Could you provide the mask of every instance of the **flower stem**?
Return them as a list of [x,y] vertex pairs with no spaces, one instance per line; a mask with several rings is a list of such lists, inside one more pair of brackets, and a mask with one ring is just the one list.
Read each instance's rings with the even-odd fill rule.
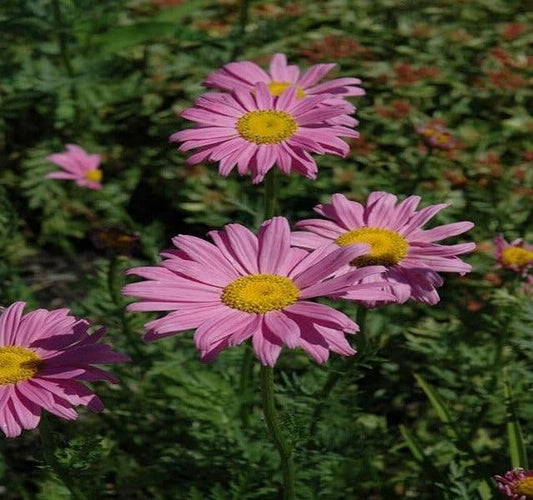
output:
[[295,474],[294,465],[292,457],[292,449],[283,438],[278,414],[275,406],[274,393],[273,368],[266,366],[261,366],[261,391],[265,420],[274,442],[280,456],[283,475],[283,500],[291,500],[295,498]]
[[242,50],[244,43],[244,37],[246,30],[246,26],[248,22],[249,16],[249,0],[240,0],[239,5],[239,23],[236,32],[235,41],[231,55],[231,61],[235,60]]
[[278,171],[274,168],[269,171],[265,178],[264,203],[264,220],[269,219],[276,215],[279,211],[278,202],[278,192],[279,184]]
[[112,255],[109,262],[107,280],[108,290],[113,303],[116,307],[120,321],[122,333],[124,334],[136,355],[137,359],[142,363],[145,358],[139,344],[140,344],[135,334],[131,329],[124,308],[124,304],[120,289],[122,284],[120,279],[121,277],[121,269],[118,255]]
[[74,483],[73,478],[65,468],[60,464],[55,455],[55,445],[47,415],[42,413],[39,429],[42,446],[42,450],[44,459],[47,464],[63,483],[70,492],[74,500],[86,500],[86,497],[80,489]]

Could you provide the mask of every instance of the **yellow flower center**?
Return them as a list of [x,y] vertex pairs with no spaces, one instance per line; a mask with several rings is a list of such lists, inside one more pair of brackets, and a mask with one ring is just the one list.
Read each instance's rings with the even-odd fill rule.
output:
[[222,302],[229,307],[250,313],[263,314],[270,311],[283,309],[297,301],[299,294],[299,288],[289,278],[270,274],[258,274],[238,278],[225,287],[222,293],[221,298]]
[[279,143],[291,137],[297,130],[298,124],[290,114],[283,111],[268,110],[250,111],[244,115],[237,121],[236,128],[239,134],[248,141],[258,144],[270,144]]
[[[267,84],[270,91],[271,95],[276,97],[281,95],[287,88],[293,86],[290,82],[286,82],[273,81]],[[302,88],[298,87],[297,90],[296,95],[298,99],[305,97],[305,92]]]
[[12,346],[0,347],[0,385],[14,384],[31,378],[37,373],[42,362],[41,358],[33,351],[27,348]]
[[520,495],[524,495],[528,497],[533,497],[533,477],[527,477],[520,481],[513,489],[513,493]]
[[88,171],[84,174],[85,179],[90,180],[88,181],[100,182],[102,179],[103,174],[101,170],[97,169],[93,169]]
[[511,246],[502,250],[501,255],[501,259],[502,263],[506,266],[516,266],[521,268],[526,266],[533,261],[533,251],[520,247],[515,247]]
[[370,245],[370,253],[356,258],[349,264],[360,267],[375,265],[393,266],[399,262],[407,255],[408,247],[408,243],[406,239],[394,231],[386,229],[371,227],[365,227],[345,232],[336,239],[336,243],[340,246],[345,246],[357,243],[365,243]]

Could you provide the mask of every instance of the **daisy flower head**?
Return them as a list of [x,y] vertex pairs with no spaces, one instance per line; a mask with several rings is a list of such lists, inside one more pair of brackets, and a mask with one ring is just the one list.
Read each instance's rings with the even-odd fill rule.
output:
[[508,498],[514,500],[525,500],[533,498],[533,471],[526,471],[522,468],[516,468],[507,472],[502,476],[498,475],[494,476],[499,490]]
[[325,98],[319,95],[302,100],[297,99],[295,87],[287,89],[277,98],[273,97],[265,83],[261,82],[254,87],[254,92],[235,90],[232,94],[218,93],[204,94],[195,101],[195,106],[184,111],[181,116],[197,123],[195,128],[180,131],[170,136],[170,141],[182,142],[179,151],[198,150],[186,160],[192,165],[206,161],[219,162],[219,175],[226,176],[236,167],[240,175],[250,172],[254,183],[260,183],[268,171],[276,165],[287,176],[294,170],[307,178],[315,179],[318,171],[317,165],[309,153],[323,154],[328,153],[344,157],[349,152],[349,145],[338,137],[358,137],[358,133],[346,126],[326,124],[326,119],[342,116],[344,111],[342,106],[317,107]]
[[54,179],[71,180],[75,181],[77,185],[94,190],[98,190],[102,188],[101,182],[103,175],[102,171],[99,167],[101,159],[99,154],[89,154],[79,146],[74,144],[66,144],[66,151],[62,153],[58,153],[50,155],[46,158],[48,161],[62,167],[63,171],[49,173],[44,177]]
[[436,123],[427,123],[416,128],[416,131],[427,147],[442,150],[449,150],[456,149],[459,145],[458,141],[450,131],[440,124]]
[[225,65],[219,70],[209,75],[204,83],[205,86],[227,91],[232,91],[237,89],[251,91],[257,83],[264,82],[273,96],[279,96],[288,88],[295,88],[297,97],[302,98],[313,95],[328,94],[335,98],[353,96],[360,96],[365,95],[365,91],[360,86],[361,80],[357,78],[338,78],[323,83],[319,83],[331,70],[335,68],[337,64],[319,64],[311,66],[303,75],[297,65],[287,65],[287,60],[285,54],[277,53],[271,58],[268,73],[256,64],[250,61],[232,62]]
[[[292,234],[292,244],[309,250],[324,247],[330,251],[357,243],[370,244],[370,252],[353,260],[340,272],[346,272],[350,269],[381,265],[386,269],[382,276],[374,275],[367,277],[364,281],[374,281],[384,279],[399,303],[409,299],[434,305],[441,299],[435,289],[444,283],[438,272],[456,272],[462,275],[470,271],[471,267],[456,256],[473,251],[475,243],[465,243],[453,245],[442,245],[434,242],[463,233],[473,227],[472,222],[457,222],[423,230],[423,225],[449,204],[432,205],[416,211],[421,197],[410,196],[397,204],[397,196],[384,192],[373,192],[368,197],[365,205],[349,200],[343,194],[334,194],[330,203],[318,205],[314,210],[327,219],[311,219],[300,221],[295,226],[302,230]],[[371,308],[379,304],[370,299],[362,302]],[[348,293],[342,297],[356,299]]]
[[104,380],[116,383],[117,378],[92,364],[123,362],[130,360],[127,356],[113,351],[109,346],[97,343],[105,332],[103,328],[92,334],[88,334],[89,323],[69,315],[69,309],[46,310],[42,308],[23,315],[24,302],[16,302],[4,310],[0,316],[0,427],[7,437],[16,437],[25,429],[34,429],[39,423],[42,409],[68,420],[77,419],[77,413],[72,407],[82,405],[95,412],[103,411],[102,401],[83,383]]
[[[213,243],[192,236],[180,235],[172,240],[177,248],[160,254],[165,258],[159,266],[129,269],[128,273],[139,276],[148,280],[126,285],[123,290],[124,295],[136,297],[140,300],[127,306],[130,311],[173,311],[163,317],[146,324],[145,340],[151,341],[191,329],[196,329],[194,340],[203,360],[210,361],[225,348],[240,344],[251,337],[254,350],[262,365],[274,366],[283,346],[304,349],[318,364],[328,360],[330,351],[347,356],[356,354],[345,338],[344,333],[355,333],[360,327],[345,315],[328,306],[310,301],[311,298],[335,296],[350,288],[357,294],[359,281],[384,269],[380,266],[372,266],[351,272],[336,278],[330,278],[338,269],[367,251],[368,245],[355,245],[337,250],[327,255],[321,250],[311,252],[291,247],[289,222],[283,217],[276,217],[263,223],[257,235],[240,224],[228,224],[222,230],[209,232]],[[378,300],[391,298],[390,294],[375,286],[361,285],[361,293]]]
[[533,267],[533,245],[526,245],[522,239],[516,239],[508,243],[503,236],[499,235],[494,239],[495,247],[495,256],[500,266],[512,270],[525,276],[530,268]]

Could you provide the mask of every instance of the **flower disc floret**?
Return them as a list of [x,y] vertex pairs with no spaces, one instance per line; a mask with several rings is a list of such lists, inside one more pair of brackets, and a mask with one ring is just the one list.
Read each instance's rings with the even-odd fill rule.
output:
[[100,182],[102,180],[103,174],[101,170],[97,169],[94,169],[87,171],[84,176],[88,181],[96,182]]
[[299,289],[290,278],[269,274],[260,274],[240,277],[224,288],[221,298],[222,302],[231,308],[250,313],[263,314],[270,311],[280,310],[298,301]]
[[362,267],[373,265],[382,265],[389,267],[398,263],[407,255],[409,246],[407,240],[396,232],[391,230],[373,227],[363,228],[347,231],[336,239],[336,243],[340,246],[344,246],[357,243],[366,243],[370,245],[370,250],[368,254],[358,257],[351,262],[351,266]]
[[248,141],[257,144],[278,144],[294,135],[298,128],[298,124],[290,114],[283,111],[265,110],[259,111],[252,111],[245,114],[237,121],[236,128],[240,135]]
[[42,363],[42,359],[33,351],[23,347],[11,346],[0,347],[0,386],[4,385],[13,384],[29,379],[35,376],[39,369]]
[[513,489],[513,492],[518,495],[525,495],[529,498],[533,498],[533,477],[529,476],[530,477],[526,477],[520,481],[518,483]]
[[501,250],[501,260],[503,265],[510,267],[515,266],[521,268],[525,267],[533,261],[533,251],[526,248],[514,246],[510,246]]

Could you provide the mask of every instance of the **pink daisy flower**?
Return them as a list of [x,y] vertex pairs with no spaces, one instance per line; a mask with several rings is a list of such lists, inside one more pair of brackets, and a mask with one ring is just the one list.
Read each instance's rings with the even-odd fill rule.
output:
[[48,310],[40,309],[23,315],[24,302],[16,302],[4,310],[0,316],[0,427],[7,437],[17,437],[23,429],[34,429],[38,425],[42,409],[68,420],[77,419],[77,414],[73,406],[83,405],[95,412],[103,411],[103,403],[82,381],[107,380],[116,384],[115,377],[92,365],[96,363],[111,363],[129,361],[127,356],[113,351],[109,346],[97,344],[105,332],[103,328],[91,335],[87,333],[89,322],[71,317],[68,309]]
[[[410,298],[429,304],[436,304],[440,299],[436,289],[444,283],[437,272],[457,272],[463,275],[472,269],[456,256],[473,251],[475,243],[465,243],[454,245],[441,245],[434,242],[465,232],[473,227],[472,222],[456,222],[426,230],[421,227],[441,210],[450,205],[445,203],[426,207],[416,212],[421,197],[410,196],[398,204],[396,196],[383,192],[373,192],[368,197],[366,206],[347,199],[343,194],[333,194],[331,203],[316,206],[314,211],[331,220],[311,219],[298,222],[296,226],[305,231],[292,233],[292,244],[307,249],[325,248],[330,251],[356,243],[366,243],[372,246],[369,253],[355,259],[339,272],[346,272],[354,267],[361,268],[371,265],[383,265],[387,270],[381,275],[370,275],[362,281],[368,282],[383,279],[390,285],[389,289],[400,303]],[[365,304],[371,307],[377,304],[371,300],[364,300]],[[342,297],[356,299],[348,293]]]
[[268,72],[264,71],[261,67],[250,61],[233,62],[225,65],[219,70],[209,75],[203,84],[209,87],[230,91],[238,89],[251,91],[257,83],[264,82],[273,96],[279,96],[288,88],[295,88],[297,92],[297,97],[301,98],[312,95],[329,94],[339,97],[358,96],[366,95],[364,89],[358,86],[362,81],[357,78],[342,78],[334,79],[324,83],[318,84],[337,64],[319,64],[311,66],[302,76],[297,65],[288,65],[285,54],[277,53],[271,59]]
[[254,183],[260,183],[268,171],[275,165],[287,176],[294,170],[307,178],[316,179],[318,167],[309,152],[321,154],[329,153],[345,157],[350,147],[338,137],[358,137],[358,133],[342,125],[327,125],[325,120],[344,114],[342,106],[317,107],[324,99],[323,95],[314,96],[298,101],[295,88],[289,88],[276,98],[272,96],[265,83],[261,82],[254,87],[254,92],[236,90],[233,94],[215,93],[204,94],[195,101],[195,107],[185,110],[181,116],[197,123],[197,127],[172,134],[169,140],[182,142],[179,151],[199,150],[186,161],[192,165],[208,161],[219,162],[219,175],[226,176],[236,167],[240,175],[250,172]]
[[501,234],[494,239],[495,247],[495,256],[499,264],[503,267],[512,270],[525,276],[530,268],[533,267],[533,245],[526,245],[522,239],[516,239],[508,243]]
[[102,188],[101,180],[103,175],[102,171],[98,168],[100,164],[100,154],[89,154],[78,145],[70,144],[66,144],[66,152],[49,155],[46,159],[51,162],[63,168],[63,171],[50,173],[45,176],[46,178],[57,179],[71,180],[75,181],[77,185],[91,189],[98,190]]
[[355,245],[326,254],[321,250],[310,253],[290,246],[290,229],[287,219],[277,216],[263,223],[257,236],[240,224],[228,224],[223,230],[209,232],[214,244],[192,236],[180,235],[172,240],[177,248],[160,254],[167,259],[158,266],[129,269],[128,273],[143,277],[148,281],[126,285],[123,291],[124,295],[137,297],[141,301],[128,305],[129,311],[174,311],[159,319],[147,323],[145,340],[151,341],[191,329],[196,330],[194,339],[204,361],[209,361],[225,348],[239,344],[251,337],[254,350],[263,365],[275,365],[283,345],[291,348],[302,347],[318,364],[328,360],[330,351],[349,356],[355,354],[343,333],[355,333],[360,327],[345,315],[327,306],[308,300],[317,297],[329,297],[350,289],[353,294],[378,300],[391,299],[390,295],[374,284],[358,285],[359,281],[384,269],[379,265],[353,271],[340,277],[327,279],[342,266],[365,253],[368,247],[364,245]]
[[507,472],[503,476],[497,475],[494,478],[500,491],[508,498],[514,500],[525,500],[533,498],[533,471],[526,471],[522,468],[516,468]]
[[344,77],[318,84],[337,64],[319,64],[311,66],[302,76],[297,65],[288,65],[285,54],[278,53],[273,56],[269,65],[269,71],[265,72],[262,68],[250,61],[233,62],[225,65],[219,70],[208,76],[204,83],[205,86],[227,91],[241,90],[251,92],[257,83],[262,82],[266,84],[273,97],[280,96],[287,88],[296,88],[296,98],[302,99],[309,96],[324,95],[329,95],[319,106],[326,106],[330,105],[343,106],[344,114],[327,120],[328,123],[354,127],[358,122],[354,118],[346,116],[356,111],[355,107],[343,98],[351,96],[365,96],[365,90],[358,86],[361,82],[359,78]]

